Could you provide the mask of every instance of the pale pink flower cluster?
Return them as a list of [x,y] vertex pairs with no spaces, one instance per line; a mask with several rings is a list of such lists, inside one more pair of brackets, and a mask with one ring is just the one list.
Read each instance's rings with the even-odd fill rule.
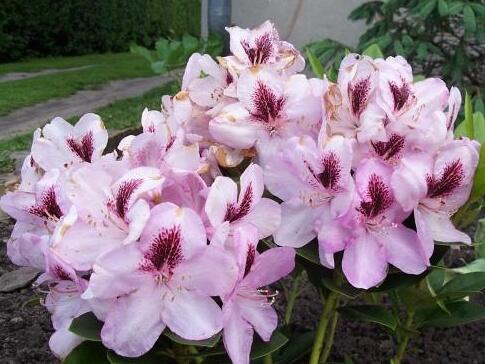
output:
[[[351,284],[366,289],[384,280],[389,263],[406,273],[419,274],[428,267],[434,241],[470,243],[468,237],[454,228],[449,217],[467,200],[478,158],[478,143],[465,139],[453,140],[453,127],[461,101],[460,93],[436,78],[413,83],[411,68],[402,57],[390,57],[385,60],[350,54],[343,60],[337,84],[303,75],[304,60],[293,46],[281,40],[272,23],[266,22],[254,30],[229,28],[232,55],[215,60],[207,55],[194,54],[188,62],[179,94],[162,97],[162,110],[142,112],[143,133],[124,138],[115,152],[103,154],[109,137],[98,115],[85,114],[74,127],[59,117],[35,132],[31,151],[22,168],[22,180],[17,190],[4,195],[0,207],[17,221],[8,244],[8,255],[15,264],[36,267],[44,271],[37,283],[50,288],[45,303],[51,314],[55,331],[49,345],[57,356],[64,357],[83,340],[68,330],[73,318],[90,311],[104,323],[101,333],[103,344],[122,356],[138,357],[151,349],[165,329],[189,340],[205,340],[222,331],[224,344],[233,363],[248,363],[254,330],[267,342],[277,326],[277,314],[272,306],[273,292],[266,287],[293,271],[295,249],[317,238],[321,263],[333,269],[335,254],[343,250],[342,270]],[[236,181],[222,174],[228,168],[240,166],[252,156],[253,160]],[[258,241],[270,237],[280,246],[258,252]],[[265,188],[281,201],[264,197]]]

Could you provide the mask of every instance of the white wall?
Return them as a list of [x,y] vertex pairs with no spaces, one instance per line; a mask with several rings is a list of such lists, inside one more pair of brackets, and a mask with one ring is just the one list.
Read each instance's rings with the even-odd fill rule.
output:
[[[268,19],[275,22],[281,37],[300,47],[311,41],[326,38],[332,38],[352,46],[356,45],[358,38],[365,30],[365,22],[353,22],[347,19],[348,14],[365,0],[232,0],[232,23],[244,27],[252,27],[259,24]],[[207,7],[207,0],[203,0],[202,14],[203,32],[206,28],[205,22]]]

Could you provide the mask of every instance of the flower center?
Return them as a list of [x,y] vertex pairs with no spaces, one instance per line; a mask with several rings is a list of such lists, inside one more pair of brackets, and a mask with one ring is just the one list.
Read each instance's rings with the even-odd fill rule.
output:
[[56,198],[56,194],[54,186],[51,186],[42,193],[41,198],[39,203],[29,208],[28,212],[32,214],[47,220],[52,220],[56,221],[60,219],[63,215],[63,213],[57,202]]
[[252,96],[254,109],[251,113],[252,117],[258,121],[264,123],[271,124],[275,122],[279,117],[284,106],[286,102],[286,97],[282,96],[277,96],[270,87],[269,87],[260,81],[258,81],[255,89]]
[[433,176],[429,175],[426,178],[427,183],[428,187],[428,191],[427,196],[431,198],[442,197],[447,196],[460,186],[464,178],[464,170],[461,161],[458,159],[446,165],[441,175],[438,179]]
[[246,189],[242,198],[239,205],[231,203],[227,205],[226,209],[226,213],[223,221],[233,222],[245,216],[249,213],[253,199],[253,190],[251,182]]
[[357,210],[368,219],[372,219],[376,217],[383,212],[393,204],[393,198],[390,189],[384,182],[383,178],[373,173],[370,177],[367,192],[367,200],[362,200]]
[[247,40],[242,40],[241,45],[248,58],[249,62],[253,65],[262,64],[267,62],[271,56],[273,52],[272,45],[272,40],[270,35],[271,34],[267,33],[255,39],[254,46],[251,46]]
[[92,157],[94,150],[94,145],[93,134],[91,130],[82,137],[80,141],[78,141],[72,137],[70,137],[65,141],[69,149],[82,160],[89,163],[92,161]]

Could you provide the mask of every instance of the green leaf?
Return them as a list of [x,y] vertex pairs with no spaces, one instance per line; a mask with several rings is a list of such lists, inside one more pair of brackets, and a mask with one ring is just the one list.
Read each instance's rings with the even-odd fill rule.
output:
[[96,317],[92,312],[88,312],[78,317],[74,318],[68,330],[83,338],[87,340],[94,341],[101,341],[100,333],[104,322],[99,321]]
[[464,107],[465,117],[464,121],[463,121],[466,134],[469,138],[473,139],[474,137],[473,113],[472,100],[470,95],[466,91],[465,98],[465,105]]
[[118,355],[112,351],[107,352],[107,358],[110,364],[132,364],[130,363],[137,364],[157,364],[162,363],[162,357],[156,355],[152,351],[139,357],[134,358],[130,358],[124,357]]
[[417,328],[434,327],[449,327],[461,325],[480,320],[485,319],[485,307],[477,304],[464,301],[450,303],[446,306],[449,313],[445,312],[437,306],[432,308],[420,309],[416,311],[415,321]]
[[453,268],[452,271],[456,273],[463,274],[473,273],[478,272],[485,272],[485,258],[480,258],[471,262],[464,266],[457,268]]
[[480,148],[480,155],[478,165],[475,173],[473,186],[470,198],[470,201],[477,201],[485,195],[485,147],[482,145]]
[[449,11],[448,7],[448,3],[444,0],[438,0],[438,8],[440,16],[442,16],[443,17],[448,15]]
[[366,55],[372,58],[384,58],[384,55],[380,47],[376,44],[373,44],[363,51],[363,55]]
[[479,292],[485,288],[485,272],[476,272],[472,273],[457,275],[449,281],[437,292],[439,296],[444,296],[450,294],[467,294],[475,292]]
[[455,15],[462,11],[464,5],[463,3],[458,1],[455,1],[448,5],[448,11],[449,15]]
[[403,56],[405,55],[405,51],[403,46],[401,42],[398,40],[397,39],[394,43],[394,50],[397,55],[401,55]]
[[478,244],[475,248],[475,254],[477,258],[483,258],[485,261],[485,218],[483,218],[478,221],[476,231],[474,235],[474,244]]
[[199,40],[193,36],[188,34],[184,34],[182,40],[182,42],[184,49],[185,54],[190,55],[195,52],[199,50],[200,44]]
[[309,61],[312,71],[318,78],[322,78],[324,74],[324,69],[322,64],[311,49],[307,47],[306,51],[306,55]]
[[166,60],[168,57],[170,52],[169,45],[169,40],[165,38],[160,38],[155,44],[155,48],[159,57],[160,60]]
[[338,293],[343,296],[350,299],[354,299],[361,295],[364,291],[364,290],[356,288],[346,282],[340,284],[336,284],[334,280],[330,277],[326,276],[322,276],[321,279],[325,287],[331,291]]
[[395,330],[397,326],[397,321],[393,314],[381,306],[375,305],[353,305],[349,306],[340,307],[338,311],[342,316],[344,318],[351,320],[367,322],[376,323],[384,326],[392,330]]
[[263,342],[258,336],[255,340],[252,346],[250,357],[254,360],[265,356],[272,353],[277,350],[283,346],[288,342],[288,338],[284,335],[278,331],[274,331],[269,342]]
[[221,333],[219,333],[215,335],[208,339],[202,340],[188,340],[181,337],[174,333],[168,329],[164,330],[163,334],[174,342],[180,344],[184,345],[188,345],[208,347],[212,347],[216,346],[218,342],[219,342],[221,337]]
[[475,14],[473,10],[470,5],[465,5],[463,9],[464,21],[465,27],[465,31],[468,33],[474,33],[476,30],[477,24],[476,26],[476,21]]
[[483,17],[485,17],[485,5],[477,3],[471,3],[470,5],[478,16]]
[[480,112],[475,112],[473,115],[473,119],[474,139],[476,140],[483,145],[484,143],[485,145],[485,119],[484,115]]
[[73,349],[65,359],[64,358],[63,364],[110,364],[107,358],[107,351],[101,343],[90,341],[85,341]]
[[302,357],[307,354],[310,350],[312,346],[314,339],[315,332],[305,332],[304,334],[298,335],[293,336],[285,346],[275,358],[275,362],[279,364],[290,364],[294,363],[301,362]]
[[166,66],[165,61],[156,61],[158,62],[153,62],[151,65],[152,70],[156,73],[159,74],[163,74],[167,72],[168,71]]
[[296,248],[296,254],[305,259],[315,264],[320,265],[321,265],[319,257],[318,247],[318,243],[314,239],[313,241],[300,248]]
[[429,15],[430,15],[436,6],[437,1],[435,0],[424,0],[426,1],[422,1],[422,5],[417,15],[420,17],[425,18]]
[[437,295],[436,294],[442,287],[445,281],[445,270],[443,269],[434,269],[426,278],[426,283],[429,291],[433,297]]

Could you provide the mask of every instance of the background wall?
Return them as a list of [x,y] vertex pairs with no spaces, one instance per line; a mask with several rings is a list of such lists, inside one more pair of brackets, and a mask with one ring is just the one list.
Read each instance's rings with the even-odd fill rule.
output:
[[[353,22],[347,19],[351,11],[365,0],[236,0],[232,0],[232,23],[244,27],[252,27],[261,23],[267,19],[273,20],[276,24],[282,38],[294,43],[299,48],[309,42],[323,38],[332,38],[352,46],[356,45],[359,35],[363,33],[365,26],[365,22]],[[202,0],[202,32],[206,35],[207,27],[207,0]]]

